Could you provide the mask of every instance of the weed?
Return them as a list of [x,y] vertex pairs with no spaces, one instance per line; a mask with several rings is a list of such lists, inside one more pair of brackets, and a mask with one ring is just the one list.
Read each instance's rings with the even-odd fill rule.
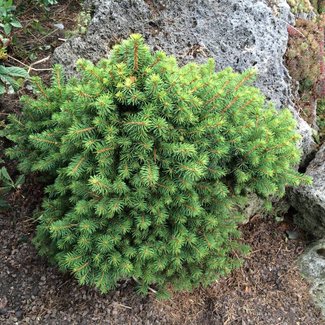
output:
[[[21,175],[14,181],[9,174],[6,168],[6,167],[3,166],[0,170],[0,210],[10,207],[5,199],[5,195],[9,193],[12,190],[16,190],[20,188],[23,183],[24,183],[25,179],[24,175]],[[0,163],[3,163],[3,160],[0,160]]]

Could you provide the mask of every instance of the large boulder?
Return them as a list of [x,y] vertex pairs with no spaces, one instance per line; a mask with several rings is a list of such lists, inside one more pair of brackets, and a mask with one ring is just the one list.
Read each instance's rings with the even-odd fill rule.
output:
[[310,186],[301,186],[290,191],[288,196],[291,204],[297,212],[295,218],[295,222],[304,229],[315,236],[321,238],[325,238],[325,143],[323,145],[309,165],[305,173],[313,178],[313,184]]
[[[120,40],[135,32],[143,35],[152,49],[161,49],[170,54],[174,54],[182,65],[192,60],[199,62],[204,62],[208,56],[216,59],[218,70],[230,66],[237,71],[242,71],[253,66],[258,69],[258,78],[256,84],[263,92],[267,98],[272,100],[278,108],[290,106],[291,102],[290,77],[283,63],[283,56],[286,50],[288,37],[287,30],[287,24],[293,19],[288,5],[285,0],[270,1],[266,0],[154,0],[87,0],[86,4],[93,9],[93,16],[86,35],[69,40],[54,52],[54,61],[63,64],[68,77],[75,73],[75,61],[81,57],[87,58],[95,62],[107,55],[111,47]],[[298,128],[303,137],[301,144],[304,160],[312,152],[314,145],[311,128],[295,113],[298,124]]]
[[189,0],[185,1],[177,0],[88,0],[88,4],[95,7],[93,17],[85,37],[78,37],[70,40],[55,50],[55,60],[65,66],[68,74],[73,74],[76,58],[83,57],[96,61],[107,55],[110,49],[116,42],[134,32],[141,33],[153,49],[161,49],[170,54],[175,54],[180,63],[184,64],[194,59],[199,62],[205,61],[208,56],[216,59],[218,70],[229,66],[233,67],[236,71],[242,71],[254,65],[259,71],[257,84],[268,98],[273,100],[277,107],[287,106],[290,102],[290,89],[288,72],[283,64],[283,56],[286,50],[287,40],[287,22],[291,20],[290,9],[285,0],[277,1],[278,5],[272,8],[268,5],[269,1],[243,0]]

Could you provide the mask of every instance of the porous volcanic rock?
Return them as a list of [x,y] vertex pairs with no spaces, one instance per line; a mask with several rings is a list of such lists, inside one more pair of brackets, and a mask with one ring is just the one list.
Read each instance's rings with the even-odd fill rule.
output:
[[102,0],[88,1],[88,5],[95,6],[93,17],[85,37],[78,37],[70,40],[55,50],[55,60],[63,64],[69,74],[73,73],[76,59],[83,57],[96,61],[107,55],[113,44],[135,32],[143,35],[152,49],[161,49],[170,54],[175,54],[181,64],[194,60],[204,62],[208,56],[216,59],[218,70],[231,65],[236,71],[242,71],[254,65],[259,71],[257,84],[262,89],[266,96],[274,101],[278,107],[289,104],[290,88],[288,84],[288,74],[283,64],[283,56],[285,52],[287,43],[287,21],[291,19],[289,6],[281,0],[276,13],[263,1],[245,0],[189,0],[185,1],[175,0],[162,0],[158,1],[140,0]]

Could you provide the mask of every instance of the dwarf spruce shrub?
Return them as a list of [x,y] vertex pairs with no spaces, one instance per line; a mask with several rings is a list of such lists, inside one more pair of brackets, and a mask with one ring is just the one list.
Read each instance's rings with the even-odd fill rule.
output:
[[50,178],[35,240],[40,253],[48,256],[64,270],[72,271],[81,284],[94,285],[104,292],[113,288],[120,279],[133,278],[139,283],[139,291],[146,293],[151,284],[163,296],[167,290],[188,290],[200,285],[207,285],[240,265],[240,258],[248,249],[239,240],[238,223],[243,219],[237,209],[248,193],[255,193],[264,198],[274,195],[284,195],[286,185],[298,185],[303,178],[291,167],[300,160],[296,144],[299,137],[295,131],[295,122],[288,110],[278,112],[267,104],[259,90],[249,85],[254,77],[254,71],[249,70],[241,74],[235,73],[229,68],[216,73],[213,59],[202,65],[191,63],[179,68],[175,59],[160,51],[151,54],[140,35],[134,35],[114,47],[108,59],[103,59],[96,65],[83,59],[78,62],[81,77],[64,82],[60,66],[55,66],[52,87],[46,88],[38,78],[34,81],[38,94],[37,99],[25,97],[23,115],[10,117],[11,122],[6,129],[8,136],[16,145],[8,150],[8,154],[19,161],[19,169],[24,173],[37,172]]

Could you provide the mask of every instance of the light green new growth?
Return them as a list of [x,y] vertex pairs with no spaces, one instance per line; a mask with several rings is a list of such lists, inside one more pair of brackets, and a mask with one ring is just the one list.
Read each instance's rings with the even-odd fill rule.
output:
[[59,66],[55,66],[52,87],[46,88],[39,79],[34,79],[38,94],[37,99],[25,98],[25,107],[21,116],[11,116],[6,132],[9,138],[17,144],[7,153],[19,162],[19,169],[25,173],[36,172],[52,177],[52,183],[46,187],[47,197],[44,201],[35,242],[41,254],[50,256],[65,270],[72,271],[81,284],[94,285],[104,292],[113,288],[120,279],[136,278],[140,292],[146,293],[150,285],[154,286],[162,296],[169,290],[189,290],[201,284],[208,285],[241,264],[240,258],[248,249],[237,239],[241,236],[236,226],[242,219],[237,207],[249,193],[255,193],[264,198],[274,195],[284,195],[286,185],[298,185],[304,178],[292,167],[300,161],[296,143],[299,138],[295,130],[295,122],[288,110],[278,112],[267,103],[258,89],[249,85],[256,74],[252,69],[238,75],[228,68],[216,74],[213,59],[202,65],[191,63],[179,68],[175,59],[161,52],[152,53],[137,33],[114,47],[109,58],[101,60],[97,65],[85,60],[79,60],[78,65],[82,77],[65,82]]

